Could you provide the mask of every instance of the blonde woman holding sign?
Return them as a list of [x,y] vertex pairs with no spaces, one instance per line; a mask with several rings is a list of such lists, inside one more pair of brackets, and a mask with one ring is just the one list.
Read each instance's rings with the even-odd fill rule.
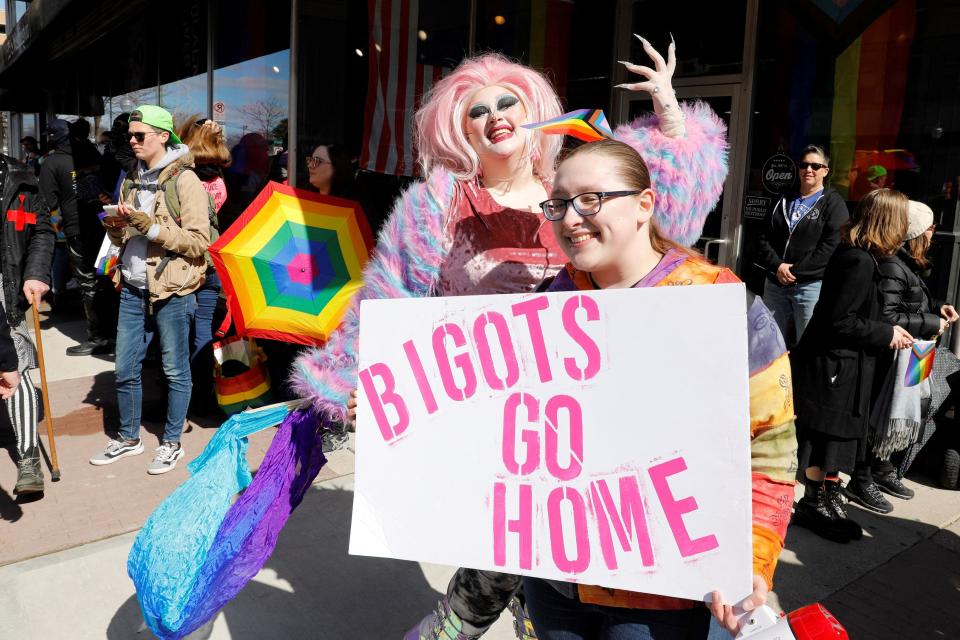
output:
[[[551,221],[558,243],[570,261],[548,287],[548,291],[565,291],[739,282],[730,270],[712,265],[699,255],[666,236],[655,219],[658,204],[646,163],[632,147],[617,141],[605,140],[578,147],[559,165],[550,198],[540,204],[546,218]],[[748,311],[753,512],[753,594],[737,605],[746,612],[764,604],[789,521],[796,467],[796,444],[789,362],[783,340],[772,316],[761,300],[750,295]],[[524,577],[527,606],[540,640],[705,638],[709,620],[701,603],[691,600]],[[733,634],[738,630],[734,606],[725,602],[721,594],[713,592],[710,610],[720,624]]]

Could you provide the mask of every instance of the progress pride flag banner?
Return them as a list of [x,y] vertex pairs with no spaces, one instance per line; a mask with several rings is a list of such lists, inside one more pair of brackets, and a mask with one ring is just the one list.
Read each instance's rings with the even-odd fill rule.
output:
[[742,284],[564,293],[362,301],[361,309],[359,388],[355,491],[350,553],[484,569],[697,599],[718,588],[730,600],[750,594],[752,573],[748,366],[745,292]]

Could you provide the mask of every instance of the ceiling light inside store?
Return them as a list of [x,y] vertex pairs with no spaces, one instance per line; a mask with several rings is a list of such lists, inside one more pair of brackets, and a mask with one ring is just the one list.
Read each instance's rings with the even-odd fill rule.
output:
[[355,48],[355,52],[358,57],[363,57],[363,52],[361,49],[357,48],[356,50]]
[[419,40],[423,41],[427,40],[428,34],[427,36],[427,32],[423,30],[419,30],[417,33],[417,36]]
[[382,51],[382,49],[379,43],[375,43],[374,46],[375,49],[378,53]]
[[506,20],[504,16],[500,15],[495,15],[494,20],[495,24],[501,26],[505,24]]
[[271,70],[275,73],[280,73],[280,68],[277,66],[273,66]]

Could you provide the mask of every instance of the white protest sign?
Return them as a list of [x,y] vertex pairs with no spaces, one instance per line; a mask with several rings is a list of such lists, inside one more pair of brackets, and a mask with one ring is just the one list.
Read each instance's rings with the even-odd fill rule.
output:
[[359,390],[355,494],[349,553],[431,562],[697,599],[719,588],[729,600],[750,594],[752,568],[748,366],[745,291],[741,284],[561,293],[362,301],[361,308]]

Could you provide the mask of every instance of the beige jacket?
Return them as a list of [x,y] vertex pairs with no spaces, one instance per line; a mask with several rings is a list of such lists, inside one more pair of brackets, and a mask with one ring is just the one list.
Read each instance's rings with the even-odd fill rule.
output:
[[[160,226],[159,234],[155,240],[148,243],[147,264],[147,285],[152,303],[175,295],[187,295],[197,290],[204,281],[206,269],[205,254],[210,242],[209,198],[199,179],[193,171],[183,171],[193,167],[192,156],[188,154],[176,160],[162,170],[158,179],[158,185],[162,185],[168,180],[176,180],[181,210],[179,225],[167,210],[167,203],[162,190],[158,190],[152,214],[154,219]],[[114,244],[122,247],[134,234],[129,228],[110,231],[110,238]],[[156,274],[157,267],[168,254],[171,258],[158,278]],[[131,189],[126,198],[126,204],[133,205],[136,201],[136,189]],[[118,268],[113,277],[116,284],[120,282],[121,274]],[[171,177],[174,172],[180,173],[175,177]]]

